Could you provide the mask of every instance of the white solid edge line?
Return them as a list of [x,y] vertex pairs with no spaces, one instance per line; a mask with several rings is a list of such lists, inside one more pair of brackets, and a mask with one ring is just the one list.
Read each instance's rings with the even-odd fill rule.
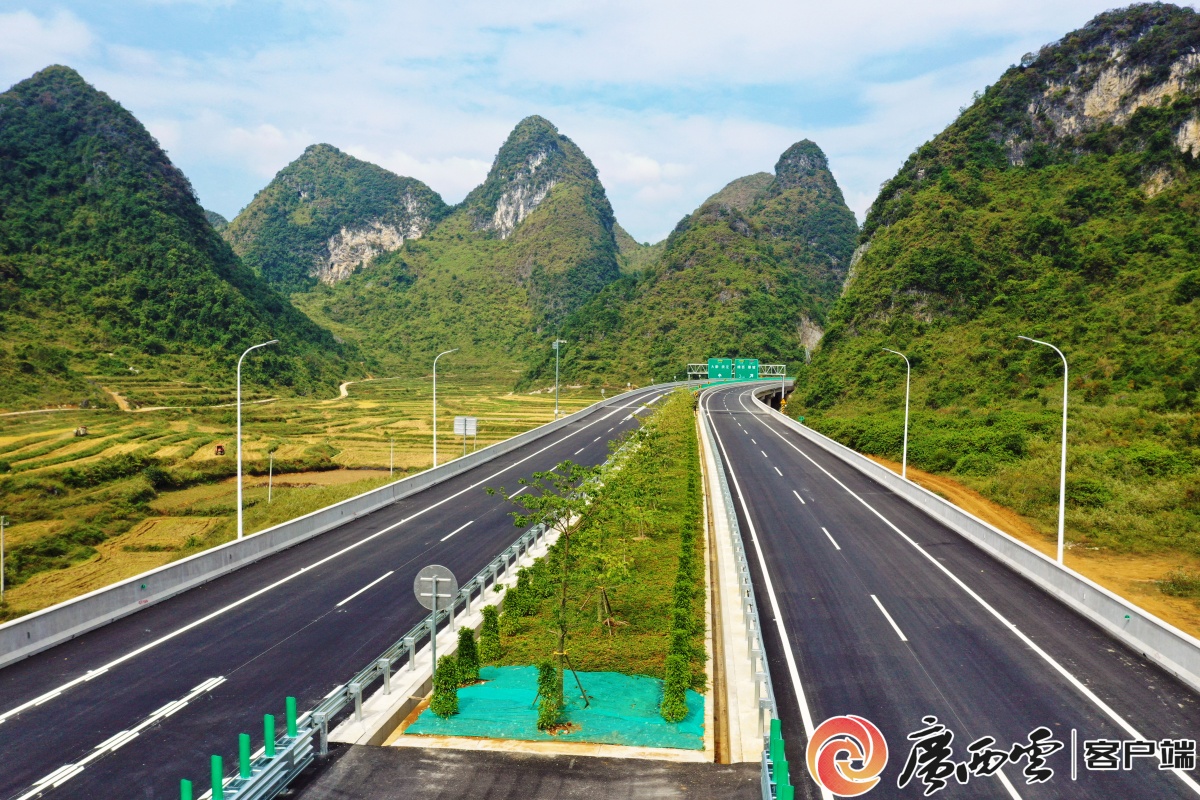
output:
[[896,633],[902,641],[907,642],[907,638],[886,609],[876,595],[872,594],[870,596]]
[[393,574],[394,574],[394,570],[388,572],[365,586],[343,600],[337,603],[335,607],[341,607],[363,593]]
[[440,539],[441,542],[443,542],[460,532],[472,524],[476,520],[471,520]]
[[836,549],[840,551],[841,549],[840,547],[826,528],[822,526],[821,528],[822,530]]
[[[237,600],[97,668],[57,687],[0,715],[1,723],[25,710],[57,697],[65,690],[90,679],[213,619],[287,583],[306,572],[341,556],[368,542],[373,540],[491,480],[537,456],[596,424],[607,420],[615,414],[636,404],[635,401],[617,407],[602,417],[575,430],[521,459],[495,472],[481,480],[405,518],[359,540],[336,552],[300,569],[296,572]],[[606,410],[608,406],[596,410]]]
[[[789,635],[783,624],[783,617],[762,549],[747,505],[719,433],[713,423],[712,430],[725,460],[725,467],[734,485],[734,489],[745,516],[760,569],[765,584],[775,623],[783,648],[783,652],[793,686],[806,736],[806,740],[811,738],[815,728],[812,717],[800,679],[798,669]],[[833,795],[819,784],[823,800],[833,800]],[[711,395],[704,397],[706,414],[708,412],[707,402]]]
[[[858,501],[912,546],[927,560],[936,567],[1032,650],[1098,708],[1134,739],[1141,740],[1146,739],[1134,727],[1083,683],[1060,664],[1050,655],[940,562],[878,511],[780,433],[761,419],[763,425],[815,466],[840,487]],[[1200,795],[1200,785],[1182,770],[1172,769],[1173,773],[1198,795]],[[761,415],[753,414],[757,419]]]
[[793,490],[793,493],[796,497],[801,503],[802,504],[806,504],[804,500],[798,493],[796,490]]

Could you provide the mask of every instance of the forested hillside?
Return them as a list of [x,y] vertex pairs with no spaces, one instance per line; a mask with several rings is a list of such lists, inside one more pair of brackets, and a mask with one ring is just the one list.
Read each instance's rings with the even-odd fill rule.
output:
[[[815,345],[828,308],[839,291],[853,251],[857,225],[819,147],[808,139],[790,147],[779,159],[774,174],[760,173],[734,181],[681,221],[664,244],[662,254],[640,272],[624,276],[567,319],[561,330],[565,344],[563,368],[569,380],[616,382],[658,380],[684,374],[685,364],[712,356],[744,356],[796,365],[804,362],[806,348]],[[553,357],[549,354],[528,373],[526,381],[541,381],[553,376]]]
[[417,179],[398,176],[380,167],[357,159],[327,144],[310,145],[300,157],[284,168],[222,232],[244,262],[280,291],[292,292],[311,288],[319,281],[331,285],[360,269],[376,255],[398,249],[406,239],[420,238],[449,212],[442,198]]
[[282,344],[250,367],[256,379],[295,392],[331,391],[348,370],[342,346],[244,267],[214,230],[186,180],[134,116],[68,68],[55,65],[0,94],[0,348],[0,407],[15,408],[51,403],[110,402],[92,377],[158,370],[167,375],[222,384],[230,382],[234,362],[245,345],[278,337]]
[[440,349],[463,348],[456,362],[518,373],[534,352],[547,346],[558,323],[620,275],[612,210],[592,164],[579,148],[545,119],[534,116],[521,121],[501,147],[485,182],[422,238],[410,240],[391,253],[376,256],[362,271],[333,286],[319,285],[310,292],[294,294],[292,299],[312,316],[375,355],[393,372],[428,370],[430,360]]
[[1200,83],[1200,16],[1191,10],[1157,3],[1106,13],[1009,69],[943,132],[917,150],[883,190],[869,212],[844,294],[832,309],[825,336],[788,407],[808,423],[859,449],[900,459],[905,364],[881,347],[907,352],[913,364],[913,410],[909,462],[933,471],[950,472],[988,496],[1035,519],[1048,534],[1055,521],[1062,368],[1057,354],[1016,337],[1033,336],[1061,347],[1071,364],[1068,537],[1076,546],[1124,551],[1175,549],[1200,555],[1200,492],[1196,479],[1200,458]]

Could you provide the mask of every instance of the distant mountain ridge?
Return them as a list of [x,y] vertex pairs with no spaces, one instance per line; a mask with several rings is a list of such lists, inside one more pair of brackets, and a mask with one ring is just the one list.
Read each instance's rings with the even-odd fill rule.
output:
[[84,376],[128,369],[131,358],[177,370],[216,364],[228,366],[246,344],[278,337],[283,346],[259,360],[253,372],[266,382],[306,393],[332,389],[348,369],[339,344],[244,267],[212,227],[186,179],[134,116],[66,67],[52,65],[0,95],[0,327],[5,333],[0,359],[0,406],[13,407],[35,397],[59,402],[108,401]]
[[[569,379],[612,382],[666,380],[682,373],[687,362],[714,356],[748,356],[776,362],[801,363],[818,340],[827,309],[837,295],[849,264],[858,227],[828,167],[827,158],[816,144],[805,139],[781,154],[774,174],[758,173],[732,182],[679,223],[663,245],[662,255],[642,272],[616,281],[565,321],[561,334],[567,341],[562,368]],[[527,373],[526,382],[545,380],[553,371],[552,357],[546,356]]]
[[[500,147],[486,180],[421,237],[390,253],[377,255],[362,271],[337,284],[293,296],[297,304],[347,338],[360,342],[398,369],[415,369],[439,348],[462,347],[460,358],[497,368],[502,364],[521,365],[545,334],[621,274],[620,253],[612,210],[594,166],[576,145],[542,117],[523,119]],[[630,240],[625,249],[635,255],[641,248]]]

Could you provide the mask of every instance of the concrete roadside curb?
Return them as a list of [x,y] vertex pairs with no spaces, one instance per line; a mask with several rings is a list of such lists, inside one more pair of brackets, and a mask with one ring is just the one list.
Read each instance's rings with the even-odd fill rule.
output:
[[717,467],[714,448],[705,425],[699,423],[706,509],[711,505],[711,541],[716,553],[717,572],[711,579],[718,601],[716,630],[721,638],[722,663],[715,666],[723,672],[724,694],[722,706],[727,721],[729,758],[731,763],[762,761],[763,735],[759,727],[759,696],[754,680],[754,668],[749,655],[750,643],[743,616],[739,580],[725,500],[717,482]]

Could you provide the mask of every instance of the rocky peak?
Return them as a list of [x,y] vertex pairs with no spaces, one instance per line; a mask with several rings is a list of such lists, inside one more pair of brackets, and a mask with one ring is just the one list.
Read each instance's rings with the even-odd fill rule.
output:
[[471,211],[476,229],[493,231],[502,239],[509,237],[521,222],[537,209],[557,184],[572,178],[598,181],[595,168],[579,148],[544,118],[534,115],[522,120],[514,129],[498,152],[487,178],[483,184],[469,194],[464,203]]
[[809,182],[823,173],[827,173],[829,168],[827,158],[819,146],[810,140],[805,139],[789,147],[780,157],[775,167],[775,172],[778,189],[785,191]]

